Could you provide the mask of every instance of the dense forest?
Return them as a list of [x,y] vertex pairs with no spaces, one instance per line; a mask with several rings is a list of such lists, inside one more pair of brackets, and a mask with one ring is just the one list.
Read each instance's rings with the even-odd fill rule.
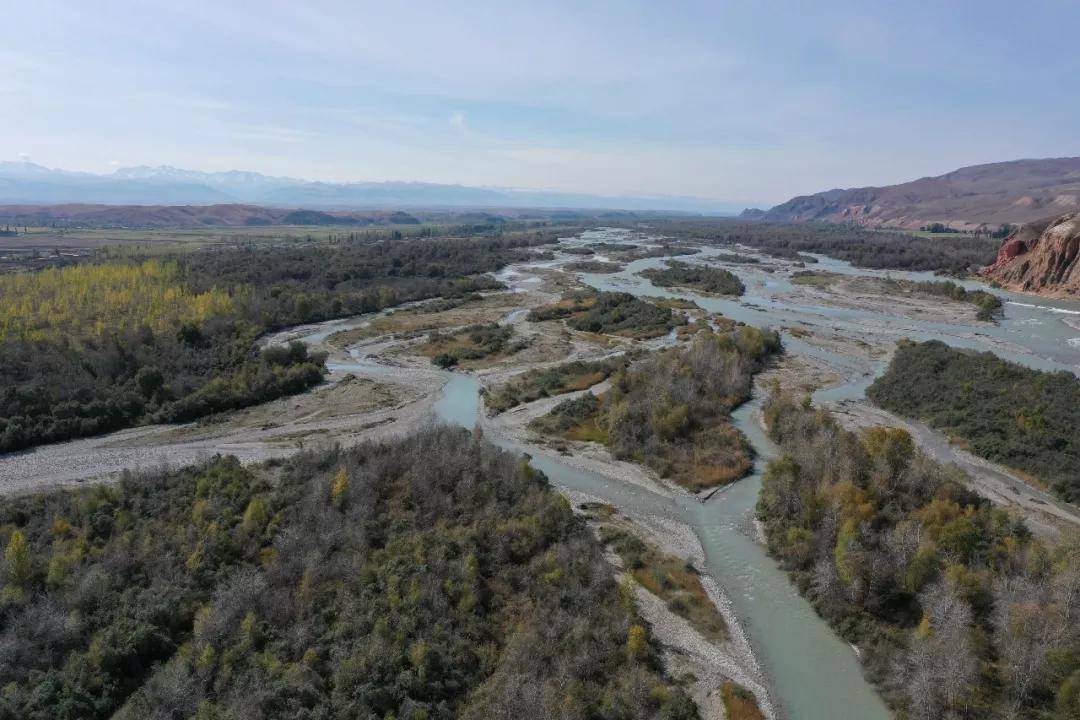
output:
[[552,234],[538,231],[498,237],[419,240],[290,248],[275,247],[194,252],[163,259],[129,259],[0,276],[0,452],[114,430],[142,423],[190,420],[209,413],[246,406],[303,390],[322,380],[322,359],[308,357],[302,348],[259,353],[255,338],[275,328],[375,311],[407,301],[439,296],[450,297],[501,286],[486,274],[526,255],[529,246],[553,241]]
[[900,232],[871,230],[849,225],[837,225],[817,223],[793,224],[753,223],[720,218],[707,220],[698,219],[657,221],[655,227],[656,231],[668,236],[720,245],[743,244],[770,254],[799,259],[799,253],[818,253],[848,261],[859,267],[899,269],[917,271],[940,271],[957,274],[967,274],[972,268],[987,265],[993,262],[1000,244],[997,239],[963,235],[946,239],[921,237]]
[[637,273],[655,285],[661,287],[683,287],[707,293],[730,295],[742,295],[746,288],[736,275],[725,269],[685,263],[677,261],[667,261],[667,268],[648,268]]
[[937,464],[919,452],[903,430],[876,428],[859,435],[843,430],[829,414],[787,396],[774,394],[765,405],[766,425],[783,452],[766,470],[758,506],[771,553],[781,561],[816,609],[847,641],[859,644],[865,670],[903,717],[915,719],[1054,718],[1061,720],[1080,718],[1080,538],[1073,537],[1051,548],[1033,539],[1023,525],[966,488],[962,471]]
[[127,475],[119,484],[17,498],[0,505],[0,676],[0,718],[7,720],[324,719],[563,718],[688,720],[698,715],[687,694],[663,676],[647,628],[614,580],[596,539],[567,503],[518,456],[503,451],[464,430],[436,426],[407,438],[300,456],[276,465],[245,468],[230,456],[178,471]]
[[696,334],[688,345],[671,348],[651,355],[611,376],[611,389],[600,398],[587,394],[564,402],[529,425],[536,432],[573,439],[598,441],[607,445],[615,457],[644,463],[661,475],[693,490],[724,484],[742,477],[752,466],[752,451],[742,434],[729,422],[729,411],[749,398],[752,378],[769,356],[781,350],[778,334],[742,324],[729,332],[715,333],[706,329]]
[[888,370],[867,389],[867,396],[876,404],[900,415],[918,419],[956,438],[980,456],[1030,474],[1049,485],[1057,495],[1070,502],[1080,503],[1080,380],[1073,373],[1039,371],[1002,360],[992,353],[957,350],[935,340],[919,344],[903,343],[898,348]]

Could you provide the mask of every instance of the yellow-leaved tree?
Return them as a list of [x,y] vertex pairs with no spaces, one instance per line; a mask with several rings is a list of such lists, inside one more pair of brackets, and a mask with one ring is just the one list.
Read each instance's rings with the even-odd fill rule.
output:
[[24,596],[32,578],[32,561],[29,543],[21,530],[15,530],[10,537],[5,553],[5,559],[8,571],[8,584],[4,592],[12,597],[18,598]]
[[349,475],[345,467],[341,467],[335,475],[332,482],[331,489],[331,501],[334,506],[340,508],[343,504],[350,485],[350,480]]

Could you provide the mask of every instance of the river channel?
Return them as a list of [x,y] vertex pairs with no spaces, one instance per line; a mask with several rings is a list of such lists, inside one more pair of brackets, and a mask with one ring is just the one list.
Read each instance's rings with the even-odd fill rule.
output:
[[[556,485],[600,497],[628,512],[635,509],[680,521],[692,528],[704,548],[707,571],[723,586],[748,634],[781,714],[794,720],[873,720],[891,715],[862,675],[855,651],[831,631],[747,530],[761,484],[761,470],[778,451],[758,424],[759,397],[736,409],[733,420],[757,451],[755,473],[703,503],[689,496],[672,498],[566,465],[547,455],[535,455],[531,462]],[[1002,319],[995,325],[954,325],[874,315],[861,310],[821,306],[792,305],[776,297],[792,287],[787,277],[745,265],[718,263],[741,276],[748,292],[738,301],[658,288],[635,274],[645,268],[662,266],[663,259],[653,258],[634,262],[621,272],[607,275],[582,275],[583,282],[598,289],[695,300],[704,309],[755,325],[786,326],[804,320],[856,332],[868,325],[883,334],[920,340],[938,339],[958,347],[991,349],[1008,359],[1041,369],[1076,371],[1080,364],[1080,331],[1066,321],[1080,319],[1080,305],[1059,301],[1043,301],[996,290],[1006,303]],[[811,356],[826,362],[845,377],[843,382],[816,392],[814,399],[818,404],[859,397],[885,364],[832,353],[784,332],[785,352]],[[480,384],[474,377],[453,373],[434,411],[442,420],[471,427],[478,419]],[[814,269],[838,273],[922,280],[933,278],[929,273],[883,272],[861,269],[821,256]],[[571,242],[626,241],[628,236],[618,231],[592,231]],[[706,249],[702,254],[679,259],[707,263],[718,250]],[[519,281],[529,267],[511,268]]]

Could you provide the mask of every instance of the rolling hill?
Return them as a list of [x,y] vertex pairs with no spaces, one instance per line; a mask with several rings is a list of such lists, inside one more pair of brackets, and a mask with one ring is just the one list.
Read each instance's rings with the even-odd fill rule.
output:
[[956,229],[973,230],[983,226],[1026,223],[1080,209],[1080,157],[1048,159],[1028,159],[965,167],[937,177],[927,177],[898,185],[830,190],[811,195],[799,196],[765,211],[753,209],[744,211],[743,218],[776,222],[849,222],[870,227],[891,227],[915,229],[934,223],[941,223]]

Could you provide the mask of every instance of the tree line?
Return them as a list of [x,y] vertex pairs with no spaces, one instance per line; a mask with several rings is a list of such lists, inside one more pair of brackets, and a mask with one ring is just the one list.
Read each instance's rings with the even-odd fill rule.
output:
[[878,427],[858,434],[842,429],[831,415],[788,395],[774,391],[764,406],[766,424],[783,452],[765,471],[757,512],[764,525],[770,553],[778,558],[816,609],[847,641],[858,644],[867,674],[902,717],[963,719],[990,718],[1080,718],[1080,538],[1074,536],[1050,547],[1033,538],[1024,525],[966,488],[967,477],[956,466],[941,466],[917,450],[906,431]]
[[1000,244],[996,239],[982,236],[959,235],[946,241],[913,235],[897,231],[871,230],[856,226],[819,223],[790,224],[774,223],[749,223],[732,219],[676,219],[656,221],[655,230],[667,236],[719,245],[743,244],[771,254],[800,259],[801,253],[818,253],[848,261],[859,267],[921,271],[938,271],[960,275],[967,274],[971,269],[992,264]]

